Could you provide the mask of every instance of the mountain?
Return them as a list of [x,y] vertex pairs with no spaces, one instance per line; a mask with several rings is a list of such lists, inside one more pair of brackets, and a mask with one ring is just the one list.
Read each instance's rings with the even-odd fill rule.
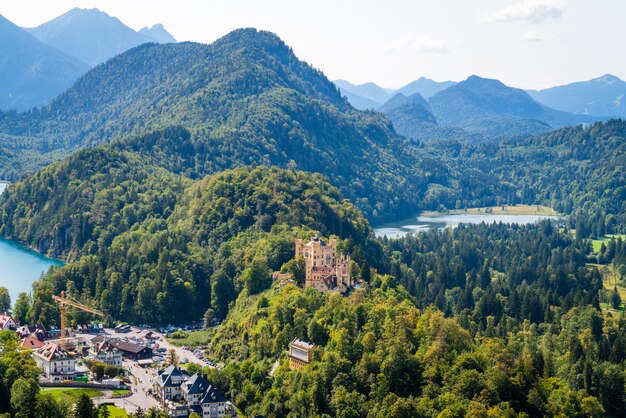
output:
[[177,43],[176,39],[168,32],[162,24],[156,24],[149,28],[145,27],[139,30],[138,33],[153,39],[158,43]]
[[88,70],[88,66],[75,58],[67,55],[41,42],[0,15],[0,109],[11,109],[24,110],[43,103],[49,100],[67,88],[82,74]]
[[430,111],[430,106],[420,93],[415,93],[408,97],[405,96],[401,93],[396,93],[391,99],[381,106],[378,110],[387,116],[392,122],[395,130],[400,134],[410,139],[422,142],[430,142],[438,140],[456,140],[464,142],[476,142],[485,138],[481,135],[476,133],[472,133],[462,129],[449,126],[439,125],[435,117]]
[[[397,93],[381,106],[378,110],[384,113],[393,109],[407,105],[411,104],[417,106],[418,106],[428,113],[429,106],[427,102],[424,98],[420,93],[415,93],[408,96],[402,93]],[[429,118],[430,120],[431,118],[433,123],[437,123],[432,114]]]
[[401,93],[405,96],[410,96],[416,93],[420,93],[423,97],[427,99],[441,91],[456,84],[456,82],[448,81],[438,82],[424,77],[420,77],[420,78],[412,82],[397,90],[396,89],[396,93]]
[[[229,34],[210,45],[191,43],[142,45],[117,56],[93,69],[45,108],[21,114],[0,114],[0,147],[9,152],[0,170],[0,175],[14,179],[34,168],[33,155],[38,155],[43,165],[79,149],[113,141],[124,149],[142,153],[145,158],[192,178],[243,165],[275,165],[322,173],[372,219],[412,213],[432,182],[447,187],[447,169],[421,172],[419,152],[403,145],[405,141],[396,134],[382,114],[356,111],[341,96],[336,86],[317,70],[297,59],[292,50],[273,34],[252,29],[240,29]],[[15,137],[35,151],[30,154],[15,149]]]
[[[359,100],[366,99],[375,103],[379,106],[392,97],[393,90],[385,89],[371,82],[359,85],[355,85],[345,80],[335,80],[334,83],[339,87],[342,92],[347,92],[357,96]],[[358,101],[355,103],[359,104]]]
[[341,92],[355,108],[363,110],[370,109],[377,109],[397,94],[399,93],[407,97],[419,93],[426,99],[441,91],[457,83],[451,81],[437,82],[420,76],[420,78],[397,90],[383,88],[371,82],[359,85],[355,85],[345,80],[339,79],[333,82],[339,87]]
[[370,110],[377,109],[381,104],[372,100],[351,92],[342,88],[339,89],[341,93],[348,101],[351,105],[357,109],[362,110]]
[[589,123],[599,119],[584,115],[576,115],[556,110],[543,105],[535,101],[523,90],[509,87],[497,80],[487,79],[471,75],[468,79],[444,90],[431,97],[429,101],[431,109],[439,124],[462,128],[470,131],[492,136],[496,135],[514,135],[546,132],[554,128],[581,123]]
[[107,14],[97,9],[85,9],[75,8],[54,19],[39,26],[27,30],[39,40],[81,60],[92,66],[99,64],[116,55],[141,44],[152,42],[161,42],[162,38],[171,43],[173,39],[165,30],[162,25],[155,26],[150,29],[144,28],[143,33],[139,33],[124,24],[118,19]]
[[600,116],[626,117],[626,83],[614,75],[606,74],[606,75],[587,81],[578,82],[537,91],[533,90],[528,91],[529,95],[538,102],[556,109],[573,113]]

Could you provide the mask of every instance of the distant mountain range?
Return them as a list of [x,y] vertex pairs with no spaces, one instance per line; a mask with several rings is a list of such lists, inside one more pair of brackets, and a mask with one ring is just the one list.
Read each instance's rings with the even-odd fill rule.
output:
[[394,90],[382,88],[374,83],[367,83],[359,85],[355,85],[345,80],[335,80],[334,82],[339,88],[342,94],[351,96],[354,101],[350,101],[353,106],[361,110],[377,108],[391,98],[394,94]]
[[537,91],[532,89],[528,91],[531,97],[543,104],[567,112],[600,116],[626,117],[626,82],[611,74],[606,75],[587,81],[578,82]]
[[177,41],[160,24],[149,28],[144,28],[137,32],[126,26],[116,18],[96,9],[87,10],[75,8],[51,21],[31,29],[21,28],[0,15],[0,108],[5,110],[14,109],[20,111],[44,104],[68,88],[92,66],[96,65],[122,52],[144,43],[169,43]]
[[85,9],[75,8],[52,20],[34,28],[26,30],[41,41],[92,66],[99,64],[116,55],[129,49],[144,43],[154,42],[159,43],[172,43],[176,41],[165,29],[162,25],[156,25],[151,28],[143,28],[138,32],[123,24],[120,20],[97,9]]
[[468,79],[438,93],[429,99],[429,104],[432,112],[440,125],[456,127],[489,136],[532,134],[544,132],[564,126],[597,121],[599,119],[584,115],[577,115],[552,109],[537,102],[522,90],[509,87],[497,80],[487,79],[471,75]]
[[626,102],[622,103],[626,88],[626,83],[614,76],[608,75],[596,79],[539,91],[525,91],[507,86],[500,81],[473,76],[459,83],[450,81],[438,82],[422,77],[395,91],[383,88],[373,83],[368,83],[356,86],[344,80],[335,81],[341,92],[352,105],[361,109],[375,109],[387,115],[392,121],[397,132],[407,137],[423,141],[442,139],[476,140],[497,136],[510,136],[541,133],[560,127],[626,116]]
[[5,18],[0,15],[0,108],[23,110],[50,99],[69,87],[77,78],[88,70],[89,66],[77,59],[41,42]]
[[398,89],[387,89],[370,82],[359,85],[355,85],[345,80],[335,80],[334,82],[339,88],[342,94],[347,97],[351,104],[355,107],[362,110],[371,109],[377,109],[393,97],[399,93],[407,97],[417,93],[426,99],[443,90],[456,84],[455,82],[451,81],[438,82],[421,76],[420,78]]

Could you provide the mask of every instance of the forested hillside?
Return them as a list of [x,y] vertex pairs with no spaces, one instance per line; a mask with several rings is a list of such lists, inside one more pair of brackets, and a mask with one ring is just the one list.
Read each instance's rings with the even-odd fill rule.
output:
[[[588,249],[548,223],[523,227],[502,225],[478,225],[431,233],[389,243],[387,255],[391,258],[391,275],[375,275],[364,290],[358,290],[349,297],[289,287],[272,289],[253,297],[241,296],[226,321],[217,331],[211,343],[217,358],[228,361],[224,372],[208,371],[247,415],[271,417],[310,417],[324,415],[347,417],[521,416],[580,417],[619,416],[626,404],[623,363],[626,353],[626,331],[624,319],[597,310],[597,295],[602,283],[598,271],[583,266]],[[285,349],[294,337],[315,343],[314,360],[304,371],[290,371]],[[267,375],[277,357],[281,364],[272,377]]]
[[[186,187],[182,194],[176,195],[177,188],[158,189],[135,206],[127,205],[111,218],[115,221],[102,232],[97,243],[88,242],[75,250],[84,256],[65,267],[49,273],[42,283],[36,285],[29,317],[33,322],[58,323],[50,296],[64,290],[69,295],[106,311],[111,317],[133,322],[175,323],[197,319],[211,306],[221,318],[228,312],[229,303],[244,289],[249,293],[256,293],[270,286],[270,274],[293,257],[295,237],[309,238],[312,234],[335,235],[341,238],[344,250],[353,253],[355,261],[379,266],[383,250],[362,215],[319,175],[268,168],[251,169],[247,167],[210,176]],[[139,188],[149,184],[166,185],[172,178],[157,177],[139,184],[128,183],[140,197]],[[158,210],[152,215],[134,219],[130,214],[153,204]],[[119,232],[114,238],[105,233]],[[186,309],[177,309],[182,302]]]
[[[397,136],[386,119],[378,113],[356,111],[342,98],[337,89],[322,73],[297,59],[289,47],[273,34],[247,29],[233,32],[211,45],[189,43],[141,46],[118,56],[89,72],[70,89],[45,108],[20,114],[0,113],[0,149],[5,149],[0,176],[12,179],[75,149],[118,140],[148,156],[152,161],[194,178],[235,166],[268,164],[323,173],[372,219],[407,215],[415,211],[431,183],[441,183],[442,188],[450,188],[450,178],[437,174],[445,169],[423,165],[418,151],[406,147],[403,139]],[[161,157],[176,145],[175,162]],[[156,139],[151,135],[166,137],[157,144],[166,148],[149,147]],[[181,137],[187,145],[174,144]],[[402,198],[397,194],[396,187],[402,189]]]
[[626,232],[626,122],[622,120],[613,120],[605,123],[599,123],[585,127],[568,127],[543,135],[521,139],[508,143],[482,143],[475,146],[451,142],[443,142],[435,145],[444,163],[460,167],[467,173],[473,173],[481,183],[475,185],[491,191],[491,196],[486,196],[482,202],[491,205],[523,203],[528,204],[544,204],[554,208],[561,213],[572,214],[573,226],[577,226],[577,233],[581,236],[603,236],[605,232]]
[[137,223],[150,219],[165,219],[170,215],[184,187],[192,182],[155,166],[147,165],[134,154],[100,148],[79,151],[61,162],[45,168],[23,182],[15,183],[5,197],[0,212],[0,234],[5,237],[26,243],[39,252],[71,261],[83,254],[93,254],[108,247],[114,238]]

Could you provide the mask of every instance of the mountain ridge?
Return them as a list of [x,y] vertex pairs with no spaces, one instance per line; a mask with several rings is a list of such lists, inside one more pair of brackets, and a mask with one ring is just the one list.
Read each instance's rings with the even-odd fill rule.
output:
[[528,90],[528,94],[536,100],[545,105],[561,110],[573,113],[604,117],[626,117],[626,101],[624,97],[626,93],[626,82],[611,74],[605,75],[584,81],[580,81],[541,90]]
[[171,43],[173,39],[162,25],[156,25],[151,28],[145,28],[138,32],[127,26],[119,19],[95,8],[89,9],[83,9],[76,7],[57,17],[36,27],[26,30],[41,41],[85,62],[93,67],[122,52],[144,43],[159,42],[157,38],[166,39]]
[[11,109],[24,110],[46,102],[70,86],[76,78],[88,70],[88,66],[77,59],[41,42],[31,35],[4,17],[0,15],[0,80],[0,109]]

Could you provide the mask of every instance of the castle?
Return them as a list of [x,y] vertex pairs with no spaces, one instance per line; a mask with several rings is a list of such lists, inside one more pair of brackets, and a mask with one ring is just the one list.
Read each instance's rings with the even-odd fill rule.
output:
[[295,257],[302,256],[305,262],[305,288],[313,287],[322,291],[337,288],[347,288],[352,286],[350,274],[350,257],[337,253],[337,243],[336,239],[330,239],[327,243],[318,237],[313,237],[308,243],[304,243],[302,239],[295,239]]

